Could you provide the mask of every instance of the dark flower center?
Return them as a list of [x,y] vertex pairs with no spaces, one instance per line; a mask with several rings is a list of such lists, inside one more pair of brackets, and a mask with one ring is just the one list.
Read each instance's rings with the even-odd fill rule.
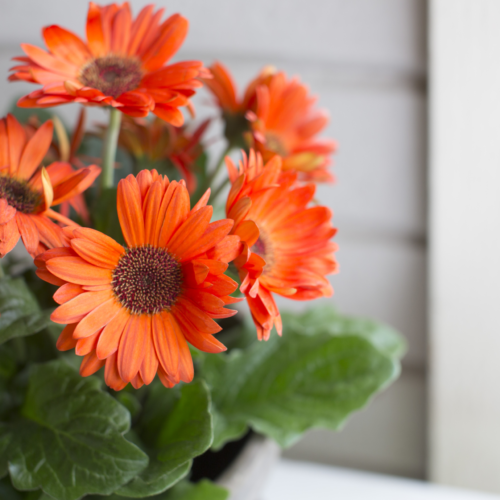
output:
[[253,252],[265,259],[266,253],[266,245],[263,240],[259,237],[255,244],[252,247],[252,252]]
[[251,251],[256,254],[260,256],[267,263],[264,267],[264,273],[273,265],[274,261],[274,250],[273,252],[272,244],[266,234],[261,231],[263,230],[259,228],[260,230],[260,235],[255,244],[251,247]]
[[8,204],[21,213],[30,214],[34,213],[42,201],[41,195],[30,187],[27,182],[4,175],[0,175],[0,199],[6,199]]
[[123,306],[134,314],[155,314],[169,309],[175,302],[181,291],[183,277],[180,263],[165,249],[148,246],[129,248],[121,258],[113,272],[112,283],[114,293]]
[[94,59],[82,68],[80,75],[80,82],[86,86],[94,88],[106,95],[115,98],[126,92],[136,89],[139,85],[142,77],[140,62],[134,59],[112,55]]

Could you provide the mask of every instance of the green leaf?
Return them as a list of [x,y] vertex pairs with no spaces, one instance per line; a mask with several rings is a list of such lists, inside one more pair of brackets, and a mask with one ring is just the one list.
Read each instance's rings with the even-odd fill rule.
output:
[[[147,498],[147,500],[226,500],[229,496],[228,490],[211,482],[208,480],[204,479],[195,484],[185,481],[180,482],[164,493]],[[100,496],[96,496],[86,497],[85,500],[123,500],[123,496],[113,495],[104,497]],[[42,500],[48,500],[46,499],[39,499]]]
[[0,444],[7,440],[6,450],[0,456],[7,458],[10,475],[15,489],[30,490],[41,488],[48,495],[58,500],[75,500],[89,493],[108,495],[130,480],[147,466],[148,458],[142,451],[122,436],[130,427],[130,417],[126,409],[108,394],[102,391],[100,381],[93,377],[83,378],[63,361],[59,360],[33,367],[26,398],[20,419],[0,426]]
[[271,437],[284,447],[293,444],[306,430],[317,427],[337,429],[344,423],[349,414],[367,404],[372,395],[383,388],[399,374],[399,362],[383,354],[364,338],[352,335],[334,336],[327,332],[305,335],[286,329],[282,339],[275,335],[267,342],[257,342],[245,351],[234,351],[228,355],[207,355],[202,365],[202,372],[212,389],[215,425],[214,449],[219,449],[226,442],[241,436],[249,425],[256,431]]
[[195,484],[187,482],[182,482],[177,485],[166,493],[163,497],[158,498],[157,500],[226,500],[229,496],[229,491],[220,486],[214,484],[208,480],[202,480]]
[[144,443],[143,448],[150,456],[149,466],[128,484],[115,492],[121,496],[140,498],[161,493],[186,476],[191,467],[191,460],[204,452],[210,447],[213,438],[209,391],[205,383],[199,380],[187,385],[183,385],[181,391],[164,388],[160,383],[153,385],[144,409],[144,418],[135,429],[140,440]]
[[7,427],[4,423],[0,422],[0,478],[5,476],[8,472],[8,466],[7,453],[12,437],[8,431]]
[[117,188],[106,188],[97,196],[92,206],[91,214],[94,222],[95,229],[111,237],[123,245],[124,241],[119,220],[117,210]]
[[0,280],[0,344],[1,344],[13,338],[31,335],[44,329],[50,322],[50,311],[41,311],[36,299],[27,286],[24,280],[18,278],[14,279],[5,277]]
[[391,357],[400,358],[405,354],[407,348],[405,340],[400,334],[390,327],[382,323],[367,319],[351,317],[338,314],[334,307],[322,305],[312,308],[301,314],[295,314],[288,312],[282,313],[283,327],[283,331],[286,332],[292,331],[299,334],[309,335],[313,335],[319,332],[327,332],[333,335],[354,335],[362,337],[371,342],[373,346],[383,353]]

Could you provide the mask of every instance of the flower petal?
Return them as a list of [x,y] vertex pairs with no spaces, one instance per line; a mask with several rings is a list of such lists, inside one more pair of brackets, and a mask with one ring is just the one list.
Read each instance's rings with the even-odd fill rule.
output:
[[[118,313],[122,306],[113,297],[104,302],[101,301],[101,304],[83,318],[78,324],[73,335],[77,339],[87,337],[94,334],[96,332],[107,325]],[[96,293],[107,293],[105,292],[93,292]]]
[[63,79],[70,79],[76,76],[78,68],[73,64],[66,62],[63,60],[55,57],[39,47],[29,44],[22,43],[21,46],[24,51],[29,57],[33,61],[40,66],[50,71],[61,75]]
[[198,330],[204,333],[214,334],[222,330],[222,329],[208,314],[197,307],[190,301],[183,297],[179,297],[176,303],[172,308],[172,312],[177,316],[181,316],[190,322],[192,322]]
[[65,246],[65,239],[61,228],[56,224],[43,215],[35,215],[31,217],[33,221],[34,221],[39,233],[40,242],[47,246],[49,249],[61,247]]
[[63,59],[69,63],[81,67],[92,55],[87,46],[78,36],[71,32],[56,25],[44,27],[42,33],[47,47],[53,55]]
[[151,327],[151,322],[149,316],[145,315],[132,315],[122,335],[118,351],[118,370],[123,381],[130,382],[137,374],[141,366],[145,354],[146,338]]
[[41,163],[49,148],[53,137],[53,126],[52,121],[49,120],[39,127],[38,129],[28,142],[23,151],[17,171],[17,177],[24,179],[29,179]]
[[183,184],[176,184],[173,194],[163,219],[158,241],[158,246],[162,247],[166,247],[170,239],[175,232],[186,219],[189,213],[190,200],[188,191]]
[[153,338],[152,325],[149,326],[146,337],[145,352],[142,364],[139,372],[144,384],[148,385],[154,380],[158,367],[158,359],[156,355]]
[[112,270],[117,266],[120,256],[113,250],[111,251],[107,248],[99,244],[84,238],[75,238],[71,240],[71,246],[79,256],[83,258],[86,261],[99,267]]
[[166,316],[170,323],[170,325],[175,334],[179,348],[179,368],[178,368],[180,379],[181,380],[187,383],[192,382],[194,375],[194,367],[189,347],[183,335],[180,327],[176,320],[175,316],[171,313]]
[[8,113],[7,118],[8,145],[9,149],[9,166],[11,175],[15,175],[17,171],[20,159],[27,140],[26,133],[24,129],[14,116]]
[[26,248],[28,252],[32,257],[36,257],[38,253],[39,238],[39,234],[35,224],[32,219],[31,216],[17,211],[16,219],[20,235]]
[[71,283],[66,283],[60,287],[55,293],[53,297],[57,304],[61,305],[76,297],[84,292],[83,288],[79,285]]
[[162,27],[162,32],[155,42],[141,58],[146,71],[153,71],[162,67],[178,50],[187,35],[189,23],[186,19],[178,14],[175,14],[166,20]]
[[163,313],[154,315],[152,318],[152,334],[155,352],[161,366],[166,373],[173,376],[178,373],[179,359],[179,349],[177,339],[168,319],[169,314],[165,312]]
[[75,323],[83,319],[86,315],[111,298],[113,294],[109,291],[102,291],[100,292],[87,292],[79,294],[72,299],[59,306],[51,315],[51,320],[56,323],[63,324]]
[[0,225],[0,258],[2,258],[14,248],[18,241],[20,236],[17,223],[16,218],[12,218],[9,222]]
[[161,103],[157,103],[153,111],[154,114],[163,120],[177,127],[183,126],[184,122],[184,118],[182,112],[177,108]]
[[155,230],[158,214],[160,207],[163,191],[161,183],[157,181],[152,184],[149,190],[146,198],[144,204],[145,234],[145,242],[153,245],[156,243]]
[[189,249],[187,249],[180,259],[181,262],[192,259],[195,257],[203,254],[212,248],[228,235],[233,226],[233,221],[229,219],[223,219],[209,224],[203,236],[191,245]]
[[0,198],[0,225],[2,225],[8,223],[16,214],[16,209],[10,205],[8,204],[7,200],[2,198],[1,200]]
[[130,318],[130,313],[125,308],[121,308],[117,314],[104,328],[100,336],[98,344],[97,343],[96,353],[99,359],[105,359],[112,355],[118,348],[122,334]]
[[129,175],[126,179],[122,179],[118,185],[118,190],[117,207],[120,223],[125,240],[130,247],[139,246],[143,245],[145,241],[144,216],[143,215],[141,197],[139,187],[135,177]]
[[59,257],[51,259],[47,262],[47,269],[56,276],[69,282],[84,285],[92,285],[107,284],[111,282],[111,270],[100,268],[88,263],[80,257]]
[[77,340],[73,338],[73,334],[75,327],[76,329],[76,324],[68,324],[62,331],[57,341],[56,346],[58,350],[63,351],[67,351],[72,349],[76,347]]
[[107,48],[105,42],[101,16],[101,8],[93,2],[90,2],[88,11],[86,29],[86,33],[89,47],[94,57],[97,57],[105,55]]
[[82,338],[77,340],[77,343],[75,349],[75,354],[79,356],[84,356],[95,350],[101,331],[101,330],[88,337]]
[[105,360],[105,381],[108,386],[115,391],[120,391],[128,384],[121,379],[118,371],[117,360],[117,353],[115,352]]
[[95,352],[91,352],[85,356],[82,361],[80,368],[80,376],[85,377],[90,376],[97,372],[103,365],[104,367],[105,361],[100,360],[96,357]]
[[170,252],[180,257],[192,246],[198,243],[201,237],[204,233],[212,216],[213,210],[212,206],[206,206],[195,212],[191,212],[184,222],[175,233],[168,244],[169,253]]
[[122,256],[125,252],[123,246],[118,243],[113,239],[106,235],[96,230],[89,228],[78,227],[74,231],[75,237],[80,238],[84,238],[89,240],[101,246],[105,247],[108,251],[116,253]]

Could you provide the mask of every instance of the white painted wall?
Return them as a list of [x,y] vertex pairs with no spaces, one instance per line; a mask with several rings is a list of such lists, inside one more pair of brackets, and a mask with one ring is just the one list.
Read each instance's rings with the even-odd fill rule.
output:
[[[218,58],[229,66],[242,86],[264,65],[270,63],[302,78],[320,98],[320,105],[331,112],[331,124],[325,134],[338,140],[340,148],[335,160],[334,170],[338,180],[337,186],[320,187],[319,200],[333,208],[339,233],[341,273],[332,279],[336,293],[333,301],[345,312],[382,319],[400,329],[409,340],[410,347],[401,380],[352,421],[341,434],[319,431],[313,432],[288,452],[287,456],[419,477],[423,476],[425,467],[425,427],[426,313],[425,308],[426,264],[425,123],[426,119],[425,0],[255,0],[251,2],[240,0],[160,0],[156,5],[165,5],[170,13],[178,11],[190,19],[190,33],[179,57],[203,59],[207,64]],[[0,0],[0,74],[6,75],[10,56],[21,54],[17,44],[23,42],[40,43],[40,27],[57,23],[83,35],[87,2],[82,0]],[[0,80],[1,109],[6,100],[34,88],[26,83],[7,84],[2,76]],[[132,0],[134,12],[148,2]],[[74,114],[75,108],[67,107],[64,114]]]

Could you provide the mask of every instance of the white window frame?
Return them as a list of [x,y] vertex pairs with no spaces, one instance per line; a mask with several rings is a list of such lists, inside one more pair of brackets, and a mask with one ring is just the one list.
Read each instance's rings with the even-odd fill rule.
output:
[[430,330],[429,478],[440,483],[500,493],[500,0],[430,0],[429,16],[430,98],[429,121],[430,127],[429,292]]

